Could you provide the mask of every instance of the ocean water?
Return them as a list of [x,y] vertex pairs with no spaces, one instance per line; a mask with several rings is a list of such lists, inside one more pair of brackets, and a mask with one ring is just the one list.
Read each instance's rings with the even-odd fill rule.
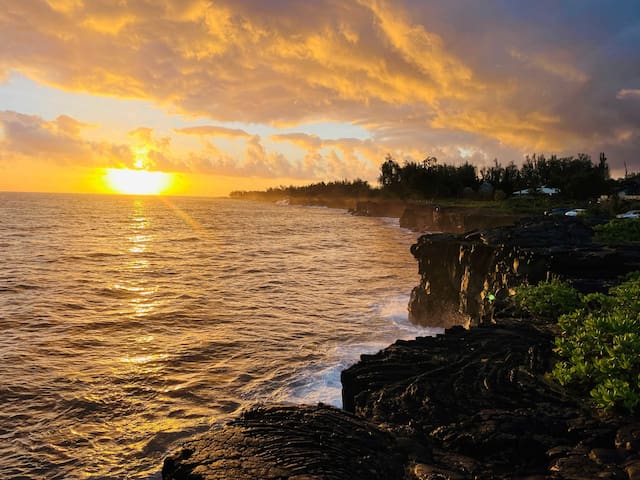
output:
[[435,333],[409,324],[406,309],[409,291],[418,282],[417,267],[408,250],[416,235],[399,228],[393,220],[349,216],[345,211],[218,199],[0,193],[0,478],[87,479],[158,479],[163,456],[182,440],[223,421],[243,407],[256,402],[341,403],[340,372],[366,352],[373,352],[399,339]]

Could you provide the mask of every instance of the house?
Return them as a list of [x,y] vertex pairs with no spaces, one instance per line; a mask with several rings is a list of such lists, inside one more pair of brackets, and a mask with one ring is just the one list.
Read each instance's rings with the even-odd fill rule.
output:
[[617,196],[621,199],[628,200],[640,200],[640,179],[636,178],[625,182],[622,189],[617,192]]

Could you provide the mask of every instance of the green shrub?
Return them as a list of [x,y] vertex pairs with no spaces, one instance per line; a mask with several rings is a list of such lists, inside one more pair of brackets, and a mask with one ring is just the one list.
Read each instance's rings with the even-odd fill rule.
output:
[[555,339],[555,350],[561,359],[553,368],[552,377],[561,384],[590,395],[596,407],[605,410],[621,409],[634,412],[640,404],[640,277],[637,273],[628,277],[624,283],[611,289],[608,296],[600,294],[595,294],[584,296],[582,308],[560,317],[558,323],[562,333]]
[[535,285],[525,285],[520,287],[517,291],[515,298],[516,304],[525,311],[535,318],[548,321],[555,321],[560,315],[574,311],[582,306],[581,297],[578,291],[573,288],[569,283],[554,278],[549,281],[541,282]]
[[605,243],[631,243],[640,242],[640,219],[615,219],[603,225],[598,225],[594,227],[595,235],[595,240]]

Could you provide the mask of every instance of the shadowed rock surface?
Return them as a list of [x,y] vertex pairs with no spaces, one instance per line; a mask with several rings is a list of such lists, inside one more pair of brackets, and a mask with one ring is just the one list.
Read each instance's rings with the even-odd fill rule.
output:
[[519,224],[461,235],[449,234],[430,234],[421,236],[411,250],[419,265],[420,284],[412,290],[409,306],[410,317],[413,322],[429,326],[474,325],[492,321],[494,312],[502,308],[513,289],[524,282],[535,283],[553,276],[569,281],[581,292],[605,291],[619,281],[620,276],[640,268],[640,252],[637,247],[623,246],[609,247],[593,243],[593,229],[581,219],[545,217],[523,219]]
[[369,200],[357,202],[355,208],[350,211],[353,214],[359,216],[382,217],[393,217],[400,218],[402,215],[406,207],[406,202],[402,200],[388,200],[374,201]]
[[627,419],[599,420],[559,387],[545,380],[544,373],[548,371],[552,337],[549,331],[516,322],[502,325],[482,326],[467,330],[456,326],[444,335],[397,342],[376,355],[364,355],[359,363],[342,373],[344,408],[418,443],[428,445],[432,453],[430,461],[422,467],[441,476],[422,476],[417,478],[468,479],[552,478],[556,479],[639,478],[628,473],[640,466],[638,451],[640,426]]
[[400,480],[555,479],[637,479],[640,474],[640,422],[635,418],[599,418],[558,386],[546,381],[553,335],[547,330],[518,322],[506,322],[500,325],[485,325],[466,330],[460,327],[451,328],[443,335],[398,342],[375,355],[364,355],[359,363],[344,371],[342,377],[345,408],[355,415],[327,406],[272,405],[253,408],[227,424],[186,443],[165,460],[163,474],[165,480],[199,479],[206,480],[233,479],[341,480],[378,479]]
[[403,479],[407,460],[394,437],[359,419],[341,410],[327,406],[273,405],[258,407],[244,412],[240,417],[221,428],[215,428],[200,437],[186,443],[177,451],[165,460],[163,470],[163,479],[244,480],[266,479],[313,480],[334,480],[343,479],[364,480]]

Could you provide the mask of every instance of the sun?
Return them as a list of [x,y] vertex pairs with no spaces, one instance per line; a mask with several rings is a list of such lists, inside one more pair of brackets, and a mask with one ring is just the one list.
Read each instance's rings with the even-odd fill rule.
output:
[[168,173],[144,170],[130,169],[115,169],[111,168],[106,170],[105,179],[106,184],[110,190],[122,194],[151,195],[158,195],[164,193],[170,188],[173,182],[173,175]]

